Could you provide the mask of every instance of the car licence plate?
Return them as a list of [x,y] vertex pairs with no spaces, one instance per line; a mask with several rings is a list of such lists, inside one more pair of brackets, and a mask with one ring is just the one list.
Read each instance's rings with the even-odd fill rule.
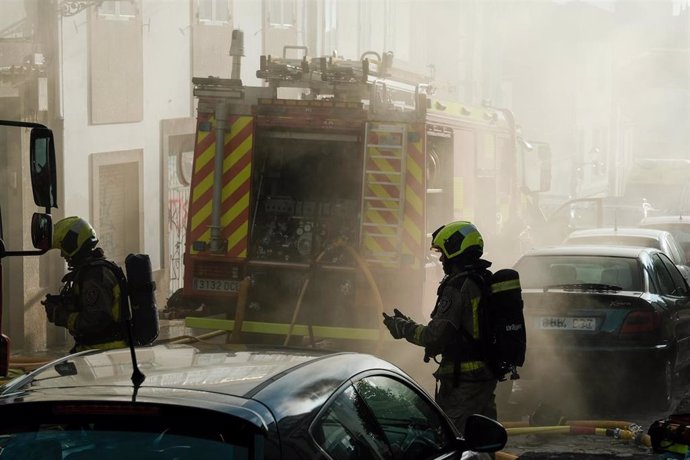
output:
[[203,278],[193,278],[193,288],[197,290],[211,291],[222,292],[239,292],[239,281],[235,280],[206,279]]
[[575,330],[594,331],[596,323],[595,318],[587,317],[540,317],[538,325],[539,329],[556,330]]

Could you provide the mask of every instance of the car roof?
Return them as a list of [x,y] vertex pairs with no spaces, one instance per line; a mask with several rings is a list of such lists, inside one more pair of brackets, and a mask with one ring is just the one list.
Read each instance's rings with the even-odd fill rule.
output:
[[678,214],[674,215],[652,216],[644,218],[640,223],[640,225],[657,224],[685,224],[690,225],[690,215],[681,215]]
[[645,228],[633,227],[606,227],[602,228],[597,228],[577,230],[569,234],[567,239],[588,236],[613,236],[617,235],[624,236],[631,236],[654,239],[659,239],[664,235],[669,233],[668,231],[664,230]]
[[[406,375],[394,365],[372,355],[352,352],[336,352],[313,349],[300,349],[224,344],[220,345],[208,344],[178,345],[165,344],[136,349],[138,367],[147,377],[136,392],[138,400],[166,400],[172,397],[175,403],[195,405],[201,400],[207,399],[213,408],[223,410],[222,405],[241,406],[248,400],[259,402],[270,410],[276,420],[292,414],[297,400],[300,411],[323,404],[325,396],[357,374],[372,369],[378,369]],[[14,380],[2,388],[2,396],[21,391],[23,400],[84,399],[132,398],[134,390],[131,380],[132,369],[130,350],[124,349],[82,352],[61,359],[62,371],[53,362],[29,374]]]
[[580,256],[593,256],[616,257],[638,258],[645,253],[661,253],[660,249],[631,246],[607,245],[560,245],[541,248],[537,248],[530,250],[523,255],[523,257],[530,256],[550,256],[557,255]]

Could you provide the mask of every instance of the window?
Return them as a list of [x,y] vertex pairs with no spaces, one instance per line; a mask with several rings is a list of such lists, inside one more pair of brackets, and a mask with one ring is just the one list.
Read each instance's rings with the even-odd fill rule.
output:
[[659,254],[658,256],[666,268],[673,282],[674,288],[671,292],[673,296],[687,296],[688,292],[685,281],[682,275],[678,269],[669,258],[662,254]]
[[319,445],[335,460],[376,459],[391,458],[392,454],[385,442],[381,428],[375,424],[372,416],[353,387],[349,387],[336,399],[317,422],[311,433]]
[[607,284],[621,287],[623,290],[642,291],[643,282],[637,260],[632,258],[595,256],[533,256],[523,257],[514,268],[520,273],[522,287],[526,289],[542,289],[549,286],[586,283],[597,284]]
[[117,458],[142,459],[170,458],[203,460],[220,459],[249,459],[262,458],[267,447],[264,435],[251,424],[239,418],[204,410],[194,410],[181,406],[168,405],[168,407],[150,405],[143,409],[103,400],[80,404],[49,403],[20,407],[23,413],[15,408],[5,408],[0,426],[0,445],[3,457],[28,459],[57,460],[84,460],[89,459],[112,460]]
[[137,7],[132,0],[104,0],[98,8],[98,15],[107,19],[124,20],[134,19],[137,15]]
[[656,293],[660,295],[672,295],[676,289],[675,284],[671,276],[665,266],[661,258],[657,254],[657,256],[652,257],[652,269],[651,278],[656,289]]
[[358,393],[364,401],[384,433],[388,444],[392,446],[394,451],[403,453],[402,458],[417,459],[430,458],[445,448],[451,450],[453,434],[437,409],[410,387],[400,381],[384,376],[372,376],[356,382],[355,387]]
[[685,254],[681,252],[682,250],[677,242],[672,235],[662,235],[660,243],[660,247],[670,258],[674,264],[685,264]]
[[141,211],[143,204],[143,150],[131,150],[127,151],[103,152],[91,154],[91,221],[99,236],[101,246],[109,258],[119,263],[123,263],[128,253],[140,253],[143,239],[143,223]]
[[229,0],[199,0],[198,7],[198,16],[199,22],[207,24],[228,24],[230,21],[230,7]]
[[275,26],[290,27],[295,25],[295,0],[269,0],[267,6],[268,20],[271,26]]
[[436,407],[412,388],[402,382],[386,376],[371,376],[358,381],[339,395],[312,427],[312,434],[319,445],[335,460],[352,459],[387,459],[391,458],[416,459],[435,457],[441,451],[452,451],[454,432]]

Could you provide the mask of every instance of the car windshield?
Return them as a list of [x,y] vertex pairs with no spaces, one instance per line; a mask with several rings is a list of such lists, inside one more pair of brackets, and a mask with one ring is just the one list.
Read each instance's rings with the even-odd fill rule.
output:
[[581,285],[590,285],[595,289],[600,284],[602,289],[606,286],[617,287],[629,291],[642,291],[642,281],[639,268],[636,259],[617,257],[586,256],[554,255],[552,256],[527,256],[520,260],[516,267],[520,274],[522,287],[526,289],[542,289],[554,286]]

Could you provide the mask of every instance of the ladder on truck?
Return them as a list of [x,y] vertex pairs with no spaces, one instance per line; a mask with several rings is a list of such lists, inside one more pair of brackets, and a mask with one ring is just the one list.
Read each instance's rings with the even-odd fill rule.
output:
[[403,226],[404,212],[405,180],[407,129],[406,124],[367,123],[365,137],[362,205],[360,238],[363,257],[369,263],[382,266],[395,267],[400,265],[401,244]]

